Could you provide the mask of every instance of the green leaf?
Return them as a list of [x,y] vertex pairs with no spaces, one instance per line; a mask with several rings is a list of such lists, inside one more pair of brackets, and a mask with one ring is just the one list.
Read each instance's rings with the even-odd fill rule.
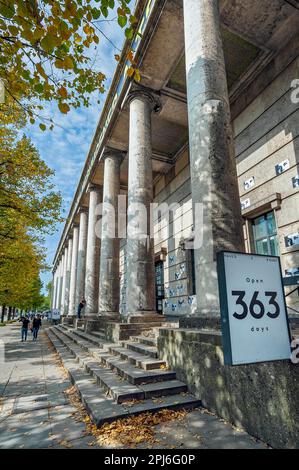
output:
[[94,8],[93,7],[92,12],[93,19],[97,20],[101,15],[101,13],[100,9],[96,8]]
[[131,28],[126,28],[125,33],[125,35],[129,40],[133,38],[133,29]]
[[56,45],[56,39],[53,35],[49,34],[47,34],[41,41],[41,47],[47,52],[49,52],[53,50]]
[[37,83],[34,87],[35,91],[38,93],[42,93],[44,91],[44,87],[42,83]]
[[115,1],[113,0],[109,0],[109,7],[112,9],[114,9],[115,5]]
[[127,23],[127,18],[124,16],[119,16],[118,19],[118,24],[123,28]]
[[0,15],[5,17],[6,18],[11,19],[15,14],[15,7],[11,1],[10,4],[10,5],[3,4],[3,2],[1,2],[0,5]]
[[101,7],[101,11],[103,14],[105,18],[107,18],[109,13],[108,14],[108,10],[107,7]]

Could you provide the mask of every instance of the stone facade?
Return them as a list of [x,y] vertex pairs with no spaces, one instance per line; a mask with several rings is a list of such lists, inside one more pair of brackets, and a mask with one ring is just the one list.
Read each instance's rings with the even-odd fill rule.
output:
[[[298,447],[298,367],[286,361],[234,367],[224,366],[221,342],[216,257],[221,249],[280,256],[284,277],[295,276],[299,283],[299,90],[299,12],[292,2],[277,0],[270,2],[231,0],[140,0],[137,5],[139,35],[124,47],[87,157],[54,260],[52,306],[60,309],[63,296],[64,314],[75,317],[80,298],[88,294],[88,308],[84,313],[85,331],[100,330],[108,340],[119,341],[158,325],[164,320],[180,320],[180,326],[194,329],[161,330],[159,340],[160,356],[170,364],[207,407],[276,447]],[[119,239],[102,239],[100,254],[96,255],[94,239],[88,231],[92,229],[103,235],[108,227],[99,226],[101,209],[95,201],[109,201]],[[133,47],[141,76],[141,84],[135,83],[126,76],[128,47]],[[299,316],[299,296],[295,291],[287,299],[290,315]],[[99,187],[98,198],[90,199],[89,187]],[[145,217],[141,210],[132,211],[132,205],[146,208]],[[129,208],[119,208],[120,197]],[[112,230],[112,218],[105,224]],[[141,239],[132,237],[132,233],[142,235]],[[192,242],[200,243],[192,250]],[[295,289],[288,286],[286,294]]]

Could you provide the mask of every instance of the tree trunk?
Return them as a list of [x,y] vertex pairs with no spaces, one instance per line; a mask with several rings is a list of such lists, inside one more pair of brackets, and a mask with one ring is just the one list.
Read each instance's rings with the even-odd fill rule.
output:
[[2,305],[1,321],[2,324],[4,321],[5,310],[6,306],[4,305]]
[[8,312],[8,316],[7,321],[10,321],[11,319],[12,307],[9,307]]

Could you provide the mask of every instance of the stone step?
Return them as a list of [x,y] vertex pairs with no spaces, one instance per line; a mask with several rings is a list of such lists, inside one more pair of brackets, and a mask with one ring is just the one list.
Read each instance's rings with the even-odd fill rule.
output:
[[108,341],[101,339],[89,333],[87,333],[83,331],[74,330],[74,335],[75,333],[78,337],[79,336],[85,340],[87,340],[100,348],[103,348],[104,345],[109,343]]
[[144,355],[149,356],[153,358],[158,358],[157,347],[153,346],[150,346],[134,342],[126,341],[125,342],[121,342],[122,347],[126,348]]
[[149,398],[165,396],[182,393],[186,393],[188,390],[186,384],[178,380],[169,380],[171,381],[160,382],[145,384],[141,386],[145,394],[145,398]]
[[100,388],[96,381],[83,371],[73,359],[63,344],[52,334],[48,331],[48,335],[60,357],[69,375],[72,382],[76,388],[87,411],[93,422],[99,427],[106,422],[108,423],[119,419],[137,415],[146,412],[154,413],[164,409],[193,409],[201,406],[201,401],[188,394],[178,394],[169,396],[162,399],[149,399],[133,404],[129,402],[118,404],[110,397],[105,395]]
[[147,345],[156,347],[157,345],[157,338],[147,337],[140,335],[142,336],[132,336],[131,338],[134,342],[138,342],[138,343]]
[[187,387],[184,383],[177,380],[173,380],[146,384],[139,387],[133,385],[119,378],[109,369],[105,369],[91,359],[89,355],[85,354],[71,341],[69,341],[67,337],[57,329],[54,329],[48,335],[54,344],[53,337],[60,342],[60,348],[67,349],[67,355],[71,354],[73,358],[87,370],[88,373],[94,377],[99,385],[104,391],[106,395],[114,398],[118,404],[135,399],[140,400],[164,396],[175,395],[187,391]]
[[98,350],[100,348],[89,341],[76,334],[74,330],[70,329],[67,331],[63,331],[58,327],[57,329],[71,340],[73,341],[86,351],[91,352],[90,350],[94,349]]
[[115,355],[121,356],[121,359],[126,360],[132,364],[142,369],[147,370],[158,369],[162,366],[166,366],[166,362],[162,360],[152,358],[143,354],[138,353],[122,347],[114,346],[109,348],[110,352]]
[[103,357],[104,364],[117,372],[121,376],[127,380],[131,383],[135,385],[160,381],[166,381],[171,380],[176,378],[176,373],[173,371],[155,370],[151,370],[147,371],[135,367],[131,364],[124,360],[118,359],[112,355]]
[[90,333],[92,335],[96,337],[96,338],[103,339],[105,340],[106,338],[105,339],[105,334],[104,330],[100,330],[98,331],[94,331]]
[[90,356],[90,354],[82,353],[82,349],[70,340],[63,334],[57,331],[52,331],[58,339],[65,345],[74,358],[90,375],[94,377],[100,386],[108,396],[113,397],[116,401],[118,403],[129,400],[136,399],[144,399],[145,395],[144,391],[123,380],[122,378],[116,376],[110,369],[102,367],[99,362],[95,362]]
[[[140,370],[140,374],[136,373],[137,369],[126,362],[121,361],[116,364],[114,357],[104,352],[99,352],[97,348],[93,349],[93,357],[99,361],[95,362],[89,355],[81,352],[81,348],[70,339],[71,333],[65,333],[57,328],[52,331],[62,343],[63,342],[79,363],[92,375],[97,379],[100,386],[119,403],[131,399],[139,399],[148,398],[182,392],[188,390],[185,384],[175,379],[175,373],[171,372],[168,374],[163,371],[163,373],[158,372],[154,373],[146,374]],[[111,370],[116,369],[120,377],[116,376]],[[140,383],[145,384],[138,388],[133,386]],[[104,369],[101,365],[104,365],[110,369]]]

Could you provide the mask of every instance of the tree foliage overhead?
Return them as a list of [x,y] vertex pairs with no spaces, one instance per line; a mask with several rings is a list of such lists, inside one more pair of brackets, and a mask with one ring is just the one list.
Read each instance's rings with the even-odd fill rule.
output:
[[[33,105],[34,100],[45,101],[56,100],[61,113],[67,113],[71,107],[78,108],[82,103],[87,107],[90,103],[90,94],[94,91],[104,92],[104,85],[105,75],[99,70],[95,70],[91,54],[88,54],[90,48],[96,48],[100,42],[100,35],[105,35],[101,28],[101,23],[118,4],[117,19],[119,25],[124,28],[126,37],[132,39],[137,22],[128,5],[131,0],[119,0],[115,6],[115,0],[19,0],[15,1],[7,0],[0,0],[0,78],[3,82],[7,93],[17,101],[21,101],[29,114],[32,124],[43,106],[39,104]],[[45,130],[45,123],[40,123],[41,130]],[[136,68],[136,79],[140,78]],[[27,99],[24,105],[23,98]],[[134,64],[132,59],[133,73]]]

